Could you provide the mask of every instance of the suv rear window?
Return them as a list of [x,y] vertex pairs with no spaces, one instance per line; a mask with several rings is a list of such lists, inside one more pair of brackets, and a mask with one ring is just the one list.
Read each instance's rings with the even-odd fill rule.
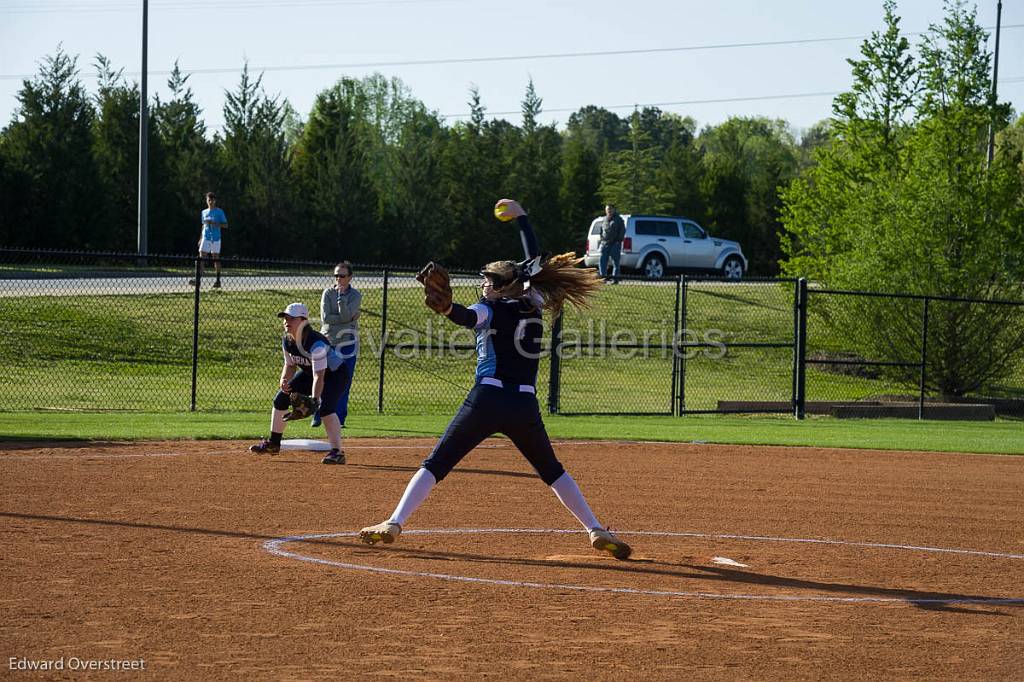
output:
[[600,235],[602,226],[602,224],[600,221],[596,221],[591,228],[590,235]]
[[675,237],[679,237],[678,225],[675,221],[659,220],[637,220],[635,224],[635,235],[644,236]]

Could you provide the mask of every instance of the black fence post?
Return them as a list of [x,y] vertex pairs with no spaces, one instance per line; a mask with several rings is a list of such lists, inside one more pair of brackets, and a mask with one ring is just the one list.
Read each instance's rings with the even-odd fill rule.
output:
[[805,418],[806,410],[806,345],[807,325],[808,291],[806,278],[800,278],[797,283],[796,319],[796,352],[794,408],[794,415],[796,419],[801,420]]
[[680,275],[680,309],[679,326],[680,332],[678,338],[674,340],[674,351],[678,353],[678,409],[680,417],[684,414],[686,406],[685,395],[686,370],[685,363],[688,350],[682,345],[687,336],[687,316],[688,312],[687,301],[687,280],[686,275]]
[[550,414],[557,414],[559,410],[560,390],[561,360],[562,351],[561,347],[562,339],[563,313],[559,312],[552,325],[551,344],[551,356],[549,372],[548,410]]
[[196,411],[197,393],[198,355],[199,329],[199,312],[201,277],[201,259],[196,257],[195,266],[195,282],[193,302],[193,328],[192,351],[191,393],[190,406],[190,411]]
[[383,294],[379,356],[378,406],[377,405],[378,414],[383,413],[385,376],[385,361],[387,342],[388,295],[388,290],[390,271],[386,267],[383,273]]
[[681,298],[682,286],[682,275],[678,275],[676,279],[676,291],[674,315],[674,326],[672,340],[672,369],[670,403],[670,410],[673,416],[677,416],[681,414],[677,397],[677,392],[679,380],[679,366],[680,360],[677,343],[679,343],[680,335]]
[[926,369],[928,328],[929,326],[929,308],[930,298],[925,296],[923,306],[923,314],[920,367],[918,419],[924,420],[925,401]]

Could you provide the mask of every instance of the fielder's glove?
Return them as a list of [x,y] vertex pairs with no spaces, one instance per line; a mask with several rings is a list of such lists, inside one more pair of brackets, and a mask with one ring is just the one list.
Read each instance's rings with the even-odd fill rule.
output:
[[285,421],[297,420],[307,418],[319,410],[320,401],[313,397],[304,395],[297,392],[291,392],[289,396],[291,408],[283,417]]
[[444,267],[431,261],[416,275],[416,279],[424,285],[425,305],[432,310],[439,314],[446,314],[451,311],[453,297],[449,275]]

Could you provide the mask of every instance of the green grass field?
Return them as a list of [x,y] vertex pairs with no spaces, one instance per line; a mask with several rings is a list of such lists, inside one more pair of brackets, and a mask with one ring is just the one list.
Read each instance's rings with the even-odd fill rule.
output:
[[[1024,454],[1024,431],[1019,422],[1003,421],[977,423],[892,420],[837,420],[813,417],[800,422],[788,417],[703,415],[678,417],[577,417],[549,416],[544,418],[551,436],[556,439],[621,440],[830,447],[953,452]],[[155,413],[0,412],[0,450],[5,440],[104,440],[253,439],[265,435],[269,419],[267,414],[241,413]],[[438,437],[451,415],[409,416],[368,415],[351,417],[343,435],[347,437]],[[305,422],[289,425],[286,438],[323,438],[323,429],[312,430]]]

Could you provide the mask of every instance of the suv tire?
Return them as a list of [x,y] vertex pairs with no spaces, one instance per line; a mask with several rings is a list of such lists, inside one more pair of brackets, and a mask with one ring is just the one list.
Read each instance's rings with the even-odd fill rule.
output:
[[722,276],[731,279],[741,279],[744,273],[741,259],[735,256],[728,257],[722,266]]
[[643,262],[640,269],[643,276],[647,279],[660,279],[665,276],[666,268],[665,259],[659,254],[655,253],[646,257]]

